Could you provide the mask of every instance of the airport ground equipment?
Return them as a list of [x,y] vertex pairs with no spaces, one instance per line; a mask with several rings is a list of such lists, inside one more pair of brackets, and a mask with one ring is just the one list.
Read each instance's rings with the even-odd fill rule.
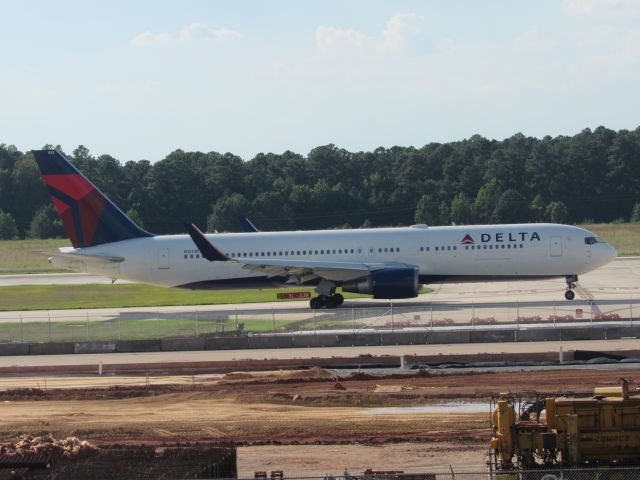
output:
[[529,402],[517,402],[514,396],[502,393],[491,415],[492,431],[490,459],[492,469],[505,471],[514,470],[527,470],[540,468],[627,465],[640,465],[640,396],[630,396],[628,382],[622,378],[621,386],[595,388],[593,398],[566,398],[560,397],[542,398]]

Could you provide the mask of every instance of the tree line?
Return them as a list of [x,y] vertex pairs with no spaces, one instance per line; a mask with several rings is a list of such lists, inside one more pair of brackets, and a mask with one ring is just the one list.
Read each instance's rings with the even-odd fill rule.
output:
[[[232,153],[175,151],[156,163],[145,160],[121,162],[108,154],[94,156],[82,144],[67,156],[87,177],[137,222],[153,233],[182,233],[181,221],[191,221],[210,231],[239,231],[238,215],[248,215],[261,230],[281,230],[394,226],[424,223],[431,225],[534,222],[581,223],[623,221],[640,221],[640,128],[616,131],[600,127],[571,136],[532,138],[519,133],[500,141],[477,136],[450,143],[430,143],[420,148],[406,147],[379,148],[368,152],[350,152],[331,144],[314,148],[305,156],[292,152],[259,154],[247,162]],[[32,154],[0,143],[0,238],[46,238],[64,235]]]

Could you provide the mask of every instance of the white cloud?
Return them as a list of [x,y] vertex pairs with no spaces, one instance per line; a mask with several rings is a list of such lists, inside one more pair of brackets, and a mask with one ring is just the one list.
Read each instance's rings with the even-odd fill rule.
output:
[[555,42],[549,37],[541,32],[536,28],[518,35],[513,41],[514,46],[520,48],[547,49],[555,46]]
[[131,45],[138,47],[144,47],[165,46],[173,44],[173,38],[171,34],[167,33],[161,33],[155,34],[149,31],[146,31],[134,37],[130,41]]
[[182,41],[194,41],[212,39],[225,40],[232,39],[240,40],[244,38],[244,34],[242,33],[228,28],[214,29],[204,24],[195,22],[188,25],[181,30],[179,34],[179,39]]
[[346,49],[359,50],[367,47],[371,44],[373,39],[364,34],[351,29],[346,29],[338,27],[331,27],[319,26],[316,30],[316,44],[318,52],[322,55],[343,51]]
[[563,0],[563,9],[566,15],[574,15],[624,17],[640,17],[640,0]]
[[316,30],[316,44],[317,50],[320,55],[376,52],[381,53],[401,53],[406,51],[408,38],[412,34],[420,30],[414,25],[418,21],[423,20],[423,17],[414,13],[405,13],[392,16],[387,22],[385,28],[379,37],[372,37],[353,29],[347,28],[327,26],[319,26]]
[[215,29],[201,23],[194,22],[184,27],[175,38],[171,33],[166,32],[160,33],[154,33],[147,31],[135,36],[130,40],[130,44],[137,47],[145,47],[168,46],[178,42],[182,43],[209,40],[240,40],[244,38],[244,34],[235,30],[225,28]]
[[386,27],[382,33],[383,39],[379,47],[382,52],[401,52],[405,50],[407,39],[410,34],[418,32],[418,29],[415,25],[416,22],[425,18],[414,13],[406,13],[404,14],[398,14],[390,18],[387,22]]

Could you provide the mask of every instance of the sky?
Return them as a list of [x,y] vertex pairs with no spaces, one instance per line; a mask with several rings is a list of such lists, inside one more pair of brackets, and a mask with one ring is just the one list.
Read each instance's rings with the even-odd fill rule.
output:
[[121,160],[160,160],[174,150],[231,152],[249,160],[258,153],[292,151],[305,155],[314,147],[331,143],[354,152],[397,145],[420,147],[428,143],[456,141],[477,134],[499,140],[520,132],[534,137],[572,135],[586,128],[634,129],[640,125],[640,0],[450,0],[365,0],[290,0],[74,1],[0,0],[0,143],[12,144],[24,151],[57,143],[70,152],[82,143],[95,155],[107,153]]

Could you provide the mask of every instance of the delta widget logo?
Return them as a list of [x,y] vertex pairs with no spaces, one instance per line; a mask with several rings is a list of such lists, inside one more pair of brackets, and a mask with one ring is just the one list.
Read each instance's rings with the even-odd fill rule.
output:
[[460,243],[464,245],[470,245],[474,244],[474,241],[472,237],[468,234],[466,234]]

